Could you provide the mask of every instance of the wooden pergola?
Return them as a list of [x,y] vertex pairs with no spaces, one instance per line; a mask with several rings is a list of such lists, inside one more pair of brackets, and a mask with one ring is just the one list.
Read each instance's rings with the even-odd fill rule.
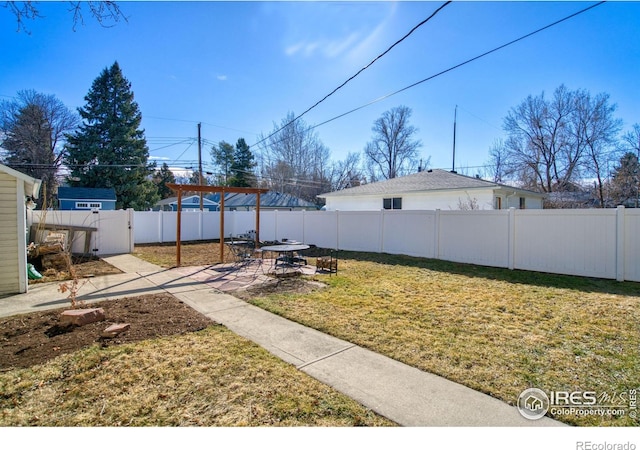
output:
[[182,201],[182,193],[187,192],[214,193],[221,193],[219,206],[220,210],[220,254],[221,262],[224,262],[224,198],[226,193],[232,193],[257,194],[256,203],[256,223],[255,227],[256,233],[255,240],[256,248],[259,244],[260,224],[260,194],[268,192],[268,189],[221,186],[187,185],[171,184],[166,185],[177,193],[178,199],[177,208],[176,257],[176,267],[180,267],[181,247],[181,223]]

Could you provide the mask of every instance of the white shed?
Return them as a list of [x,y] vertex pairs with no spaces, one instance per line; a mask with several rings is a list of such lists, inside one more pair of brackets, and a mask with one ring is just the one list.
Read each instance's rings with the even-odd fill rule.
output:
[[27,197],[38,198],[41,181],[33,178],[15,170],[0,164],[0,295],[28,292],[27,261],[27,239],[26,206]]

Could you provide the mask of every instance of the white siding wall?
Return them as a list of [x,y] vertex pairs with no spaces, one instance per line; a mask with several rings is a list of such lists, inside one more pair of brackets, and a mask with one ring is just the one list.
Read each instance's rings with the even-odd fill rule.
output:
[[328,197],[326,200],[326,210],[333,211],[337,210],[342,211],[377,211],[383,209],[383,204],[382,197],[368,196],[356,196],[352,197]]
[[460,204],[467,205],[473,200],[480,210],[488,210],[493,209],[493,189],[474,189],[476,190],[458,191],[447,191],[433,192],[429,194],[409,194],[403,195],[403,209],[410,210],[460,210]]
[[[486,189],[453,190],[434,191],[427,193],[410,193],[394,195],[402,198],[402,210],[434,210],[439,209],[443,211],[460,210],[460,204],[467,205],[474,200],[479,210],[494,210],[494,188]],[[353,211],[378,211],[383,209],[383,198],[390,198],[395,196],[370,195],[372,196],[335,197],[326,197],[326,210]],[[502,208],[506,210],[510,207],[519,208],[521,195],[500,194],[502,201]],[[535,197],[526,197],[526,209],[542,209],[542,199]]]
[[0,259],[0,294],[4,294],[22,292],[20,284],[20,271],[27,269],[20,267],[19,248],[17,237],[23,236],[26,242],[26,229],[21,234],[18,229],[18,210],[17,206],[18,186],[18,181],[16,178],[4,173],[0,173],[0,255],[3,255]]

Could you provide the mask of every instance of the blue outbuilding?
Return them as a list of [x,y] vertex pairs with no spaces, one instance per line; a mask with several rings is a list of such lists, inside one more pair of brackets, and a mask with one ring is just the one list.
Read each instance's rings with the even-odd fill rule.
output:
[[97,188],[75,187],[58,187],[58,205],[60,210],[116,210],[116,194],[114,188]]

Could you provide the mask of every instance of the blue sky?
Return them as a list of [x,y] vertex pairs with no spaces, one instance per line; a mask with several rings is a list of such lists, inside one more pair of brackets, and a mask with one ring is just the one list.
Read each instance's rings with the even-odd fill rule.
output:
[[[16,19],[5,9],[0,7],[0,97],[6,100],[24,88],[55,95],[71,109],[84,106],[84,97],[100,72],[117,60],[131,84],[141,111],[151,156],[174,167],[195,167],[197,160],[197,123],[202,122],[203,160],[207,168],[210,144],[224,140],[233,144],[242,136],[250,146],[272,130],[291,111],[298,115],[330,92],[435,11],[443,2],[124,2],[119,5],[129,20],[105,29],[89,18],[73,32],[72,17],[65,2],[40,2],[43,18],[26,23],[30,33],[16,32]],[[413,109],[411,124],[418,128],[422,158],[431,157],[431,168],[451,169],[454,113],[457,109],[456,168],[474,174],[488,160],[488,151],[494,141],[504,136],[502,122],[509,110],[530,95],[549,94],[562,83],[569,88],[608,93],[626,130],[640,120],[640,2],[608,2],[572,19],[479,60],[314,129],[335,160],[344,159],[348,152],[361,152],[372,136],[371,124],[390,108],[403,104]],[[433,75],[562,18],[594,3],[586,2],[492,2],[473,1],[451,3],[390,52],[303,118],[308,125],[319,124]]]

